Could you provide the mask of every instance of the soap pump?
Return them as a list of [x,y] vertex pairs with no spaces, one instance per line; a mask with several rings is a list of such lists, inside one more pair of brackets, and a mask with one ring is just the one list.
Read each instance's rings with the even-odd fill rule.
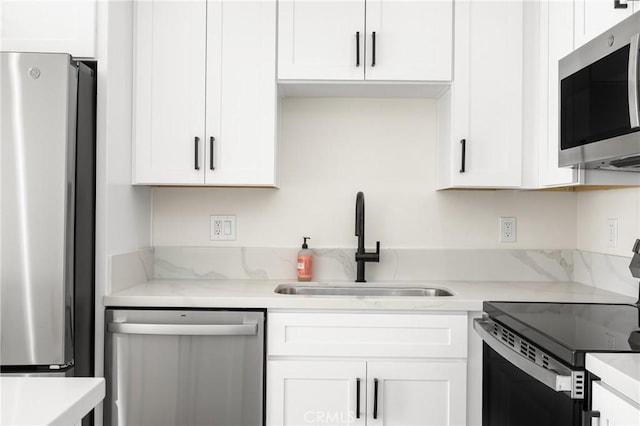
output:
[[301,249],[298,253],[297,260],[297,277],[298,281],[311,281],[312,275],[312,253],[308,248],[307,241],[311,237],[303,237],[303,243]]

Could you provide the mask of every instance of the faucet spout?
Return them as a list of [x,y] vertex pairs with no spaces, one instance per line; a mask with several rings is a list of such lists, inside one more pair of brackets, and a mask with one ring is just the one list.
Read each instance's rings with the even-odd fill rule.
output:
[[366,282],[365,275],[365,262],[379,262],[380,242],[377,240],[375,252],[366,252],[365,247],[365,213],[364,196],[363,192],[358,192],[356,198],[355,221],[355,234],[358,238],[358,246],[355,254],[355,258],[357,265],[357,275],[356,282]]
[[358,192],[356,197],[355,220],[355,236],[359,237],[358,240],[358,250],[364,250],[365,228],[365,211],[364,196],[363,192]]

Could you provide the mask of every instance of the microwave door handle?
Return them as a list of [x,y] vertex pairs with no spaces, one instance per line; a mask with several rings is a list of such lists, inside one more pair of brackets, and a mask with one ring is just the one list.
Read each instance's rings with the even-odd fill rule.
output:
[[630,127],[635,128],[640,127],[639,105],[638,94],[638,54],[640,34],[636,34],[631,37],[628,68],[628,96],[630,120]]

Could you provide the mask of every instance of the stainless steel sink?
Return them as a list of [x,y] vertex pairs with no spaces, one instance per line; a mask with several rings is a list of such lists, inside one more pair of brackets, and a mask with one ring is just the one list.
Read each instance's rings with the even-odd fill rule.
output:
[[340,296],[386,297],[430,297],[453,296],[453,293],[446,289],[426,287],[395,287],[389,286],[385,287],[379,286],[324,286],[313,286],[286,284],[281,284],[275,290],[276,293],[290,295]]

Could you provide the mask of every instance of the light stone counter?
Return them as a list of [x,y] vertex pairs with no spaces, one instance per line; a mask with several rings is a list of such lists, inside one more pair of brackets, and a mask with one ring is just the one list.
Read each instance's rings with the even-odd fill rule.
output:
[[621,353],[599,353],[595,354],[587,354],[586,359],[586,366],[587,370],[599,377],[605,383],[638,404],[640,404],[640,353],[629,354]]
[[[282,280],[265,281],[259,280],[223,280],[155,279],[142,284],[138,284],[104,297],[105,306],[133,307],[240,308],[296,309],[400,310],[482,311],[482,301],[531,301],[599,303],[634,303],[633,298],[577,283],[565,282],[475,282],[453,281],[427,282],[403,281],[400,285],[434,287],[447,289],[453,292],[454,296],[444,297],[384,297],[284,295],[273,292],[277,285],[284,283],[304,284]],[[344,282],[343,285],[356,285],[351,282]],[[367,283],[363,285],[380,285],[375,283]],[[305,283],[327,285],[322,283]]]
[[105,393],[105,378],[75,377],[0,377],[0,413],[0,425],[68,425],[79,424],[81,419],[103,400]]

